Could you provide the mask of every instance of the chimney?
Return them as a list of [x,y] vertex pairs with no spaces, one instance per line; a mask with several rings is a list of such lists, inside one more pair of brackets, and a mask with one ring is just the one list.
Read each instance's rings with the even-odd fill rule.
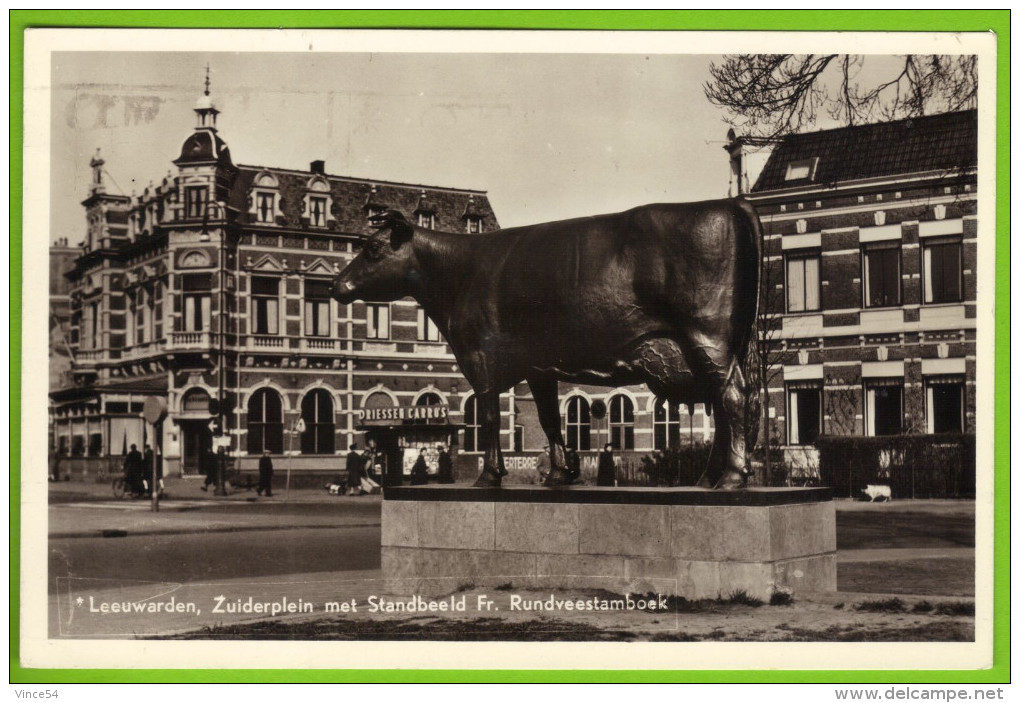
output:
[[325,173],[325,164],[324,160],[315,160],[310,163],[310,171],[315,174],[324,175]]

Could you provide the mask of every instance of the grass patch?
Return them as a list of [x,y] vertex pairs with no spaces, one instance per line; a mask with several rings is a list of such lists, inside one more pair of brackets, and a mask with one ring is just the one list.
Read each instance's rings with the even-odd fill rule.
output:
[[870,642],[967,642],[974,641],[973,624],[953,621],[936,621],[914,626],[873,628],[850,625],[842,626],[830,626],[822,630],[813,630],[802,628],[784,628],[788,634],[787,641]]
[[934,611],[934,606],[928,601],[924,600],[914,604],[911,612],[918,613],[928,613]]
[[865,593],[904,594],[932,597],[973,596],[975,568],[973,558],[945,558],[941,559],[909,559],[897,561],[839,563],[837,567],[837,584],[840,591]]
[[969,602],[944,602],[935,606],[934,612],[939,615],[962,616],[968,616],[973,617],[975,613],[975,607],[973,603]]
[[854,604],[853,608],[857,611],[870,612],[893,612],[898,613],[904,611],[906,607],[903,601],[895,597],[883,600],[869,601]]
[[506,582],[506,583],[496,586],[494,590],[499,591],[510,591],[514,589],[513,582]]
[[634,632],[616,629],[603,629],[582,623],[575,623],[558,620],[535,620],[512,622],[496,618],[482,618],[468,621],[434,620],[421,623],[419,618],[398,620],[341,621],[321,621],[292,623],[271,621],[206,628],[190,633],[153,639],[195,640],[218,639],[262,640],[337,641],[353,640],[414,641],[632,641],[638,637]]
[[793,595],[790,591],[784,590],[776,590],[771,593],[769,604],[771,606],[789,606],[793,604],[794,600]]
[[739,605],[743,605],[751,607],[759,607],[764,605],[764,601],[756,597],[749,595],[744,589],[731,592],[725,599],[719,599],[725,603]]

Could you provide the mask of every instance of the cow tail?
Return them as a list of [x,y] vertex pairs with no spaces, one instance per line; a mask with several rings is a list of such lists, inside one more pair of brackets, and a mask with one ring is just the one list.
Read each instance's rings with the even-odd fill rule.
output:
[[748,227],[744,231],[750,239],[743,248],[742,261],[744,265],[744,277],[740,279],[748,283],[741,292],[741,298],[746,301],[745,313],[751,316],[750,325],[741,325],[742,329],[748,330],[747,338],[736,348],[746,350],[739,358],[746,385],[745,418],[745,441],[749,451],[757,444],[761,417],[761,395],[762,389],[761,366],[761,344],[759,320],[760,290],[763,263],[762,252],[763,241],[761,224],[757,214],[752,206],[742,198],[737,201],[740,209],[747,218]]

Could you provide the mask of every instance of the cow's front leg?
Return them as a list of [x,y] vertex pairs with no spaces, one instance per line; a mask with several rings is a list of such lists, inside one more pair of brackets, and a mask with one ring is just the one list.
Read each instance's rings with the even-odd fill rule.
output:
[[504,465],[500,445],[500,411],[499,404],[500,400],[498,392],[486,392],[477,394],[477,408],[480,415],[480,426],[481,442],[484,452],[483,470],[474,484],[475,487],[497,487],[501,485],[502,477],[507,474]]
[[561,430],[560,415],[558,405],[558,385],[555,379],[537,379],[529,378],[528,383],[533,396],[541,425],[549,442],[551,464],[551,468],[545,482],[546,486],[554,487],[566,485],[570,483],[569,475],[566,470],[564,447],[564,441]]

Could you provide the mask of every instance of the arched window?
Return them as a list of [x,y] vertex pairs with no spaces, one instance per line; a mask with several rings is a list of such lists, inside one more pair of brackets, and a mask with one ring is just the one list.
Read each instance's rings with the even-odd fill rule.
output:
[[[430,392],[421,394],[415,404],[422,407],[436,406],[442,404],[442,399],[438,394]],[[423,420],[425,424],[444,424],[444,421],[437,418]]]
[[266,450],[276,454],[282,453],[283,447],[283,423],[282,402],[280,397],[274,390],[264,388],[258,390],[253,393],[248,403],[247,424],[247,450],[249,454],[260,454]]
[[657,398],[655,403],[653,417],[654,441],[654,448],[664,450],[679,443],[680,429],[680,420],[678,406],[670,406],[663,398]]
[[629,397],[622,395],[616,395],[611,399],[609,407],[609,422],[611,442],[614,450],[634,450],[634,413],[633,404]]
[[210,410],[210,398],[207,392],[200,388],[193,388],[186,393],[183,398],[181,404],[181,412],[190,413],[209,414]]
[[301,454],[333,454],[335,447],[335,431],[333,402],[328,391],[320,388],[311,391],[304,396],[301,405],[301,416],[305,426],[305,430],[301,435]]
[[590,436],[591,422],[590,406],[587,400],[581,396],[573,396],[568,400],[567,407],[566,439],[567,445],[579,451],[591,450],[591,440]]
[[465,427],[464,432],[463,451],[468,452],[472,452],[481,451],[479,440],[479,435],[480,425],[478,417],[476,396],[472,395],[465,401],[464,408],[464,421]]

